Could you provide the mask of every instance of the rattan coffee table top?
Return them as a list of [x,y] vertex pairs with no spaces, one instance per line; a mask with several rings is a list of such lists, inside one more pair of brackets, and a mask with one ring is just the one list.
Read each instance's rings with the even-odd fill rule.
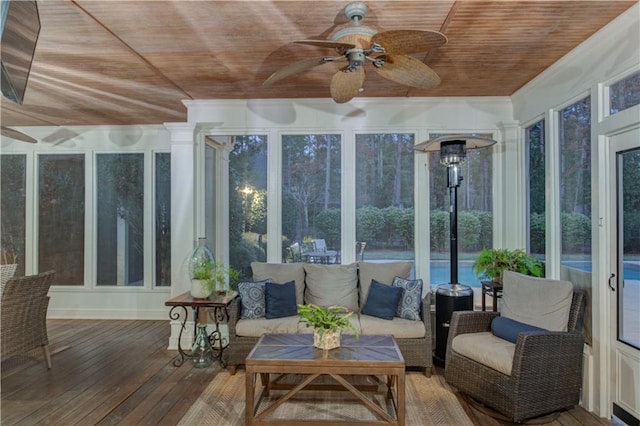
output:
[[404,364],[404,359],[393,337],[389,335],[371,335],[361,336],[357,339],[352,335],[346,335],[342,336],[340,347],[326,351],[313,347],[313,334],[265,334],[260,339],[246,359],[247,366],[253,362],[274,361],[302,362],[321,361],[325,363],[361,362],[390,364],[399,363]]

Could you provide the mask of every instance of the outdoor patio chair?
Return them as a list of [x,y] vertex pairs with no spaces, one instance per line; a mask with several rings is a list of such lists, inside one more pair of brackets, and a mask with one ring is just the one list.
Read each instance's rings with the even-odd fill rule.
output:
[[367,243],[368,242],[356,242],[356,249],[357,257],[359,257],[360,262],[364,262],[364,254]]
[[474,400],[495,411],[491,414],[503,420],[518,422],[572,407],[579,403],[582,380],[582,369],[584,338],[582,332],[577,330],[584,307],[584,293],[574,290],[571,282],[531,277],[508,271],[504,273],[501,313],[478,311],[453,311],[448,339],[445,366],[445,378],[447,382]]
[[49,300],[48,291],[54,279],[55,271],[49,271],[35,275],[10,278],[6,284],[0,302],[0,317],[1,323],[0,334],[1,356],[3,360],[12,356],[28,352],[38,347],[42,347],[47,367],[51,369],[51,359],[48,347],[48,341],[46,319]]

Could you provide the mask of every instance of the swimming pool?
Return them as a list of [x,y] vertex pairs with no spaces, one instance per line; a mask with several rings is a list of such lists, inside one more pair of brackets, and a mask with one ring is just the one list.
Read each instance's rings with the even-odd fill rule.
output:
[[[432,261],[430,265],[430,279],[432,287],[441,284],[445,284],[450,282],[450,269],[448,261]],[[473,271],[473,261],[459,261],[458,268],[458,279],[459,283],[475,288],[481,288],[480,280]],[[624,262],[624,278],[632,280],[640,280],[640,263],[636,262]],[[593,264],[589,261],[566,261],[561,263],[566,267],[582,270],[587,272],[591,272]]]

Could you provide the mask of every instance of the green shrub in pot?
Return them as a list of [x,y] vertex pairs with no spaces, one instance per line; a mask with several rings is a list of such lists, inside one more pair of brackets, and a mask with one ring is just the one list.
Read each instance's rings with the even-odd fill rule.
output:
[[481,280],[486,280],[501,283],[504,270],[514,271],[519,273],[536,277],[542,277],[544,272],[542,263],[522,249],[490,249],[484,248],[479,255],[474,264],[473,271]]

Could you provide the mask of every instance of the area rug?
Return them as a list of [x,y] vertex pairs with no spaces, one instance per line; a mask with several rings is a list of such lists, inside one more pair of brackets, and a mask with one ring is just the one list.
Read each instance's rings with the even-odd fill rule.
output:
[[[452,425],[461,426],[473,424],[451,390],[445,387],[436,375],[429,378],[418,372],[406,374],[406,425]],[[217,375],[183,417],[178,424],[183,425],[240,426],[245,424],[245,376],[242,370],[232,376],[223,371]],[[321,420],[359,421],[376,420],[374,415],[347,392],[335,391],[303,391],[277,409],[271,418]],[[384,405],[390,410],[390,402]],[[376,395],[380,402],[382,395]],[[270,397],[264,400],[270,403]]]

